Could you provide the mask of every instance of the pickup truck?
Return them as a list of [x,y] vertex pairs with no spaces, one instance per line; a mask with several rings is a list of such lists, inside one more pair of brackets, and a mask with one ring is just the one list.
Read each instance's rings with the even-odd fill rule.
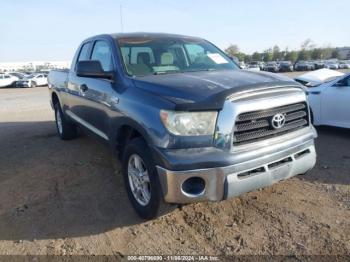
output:
[[143,218],[150,219],[157,216],[161,203],[183,204],[199,201],[219,201],[264,187],[299,174],[304,174],[314,167],[316,160],[314,141],[317,134],[310,121],[310,114],[304,87],[289,78],[265,72],[253,72],[242,70],[225,53],[209,42],[201,38],[169,34],[151,33],[125,33],[94,36],[83,41],[74,56],[70,70],[54,70],[49,73],[48,80],[52,106],[54,110],[58,135],[65,140],[76,138],[78,127],[106,142],[121,157],[122,171],[128,196],[137,213]]

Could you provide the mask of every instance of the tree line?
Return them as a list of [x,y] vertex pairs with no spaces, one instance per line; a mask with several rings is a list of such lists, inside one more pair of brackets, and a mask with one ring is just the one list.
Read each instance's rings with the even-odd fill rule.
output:
[[252,54],[246,54],[240,51],[239,47],[235,44],[231,44],[225,51],[229,56],[233,56],[237,57],[241,61],[247,62],[256,61],[262,61],[266,62],[273,61],[281,61],[286,60],[294,62],[301,60],[316,60],[333,59],[331,58],[339,59],[340,55],[337,49],[332,47],[318,47],[313,43],[311,39],[306,39],[301,45],[299,50],[288,50],[288,48],[282,51],[278,45],[274,45],[273,47],[266,50],[262,52],[255,52]]

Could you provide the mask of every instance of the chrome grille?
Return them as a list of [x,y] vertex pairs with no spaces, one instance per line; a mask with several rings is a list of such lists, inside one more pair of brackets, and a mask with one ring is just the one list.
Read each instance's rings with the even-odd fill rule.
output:
[[[280,135],[291,132],[309,125],[309,121],[308,110],[306,103],[298,103],[289,105],[277,107],[265,110],[244,113],[240,114],[237,118],[234,130],[233,143],[235,145],[247,143],[257,141],[268,137],[272,137]],[[279,129],[275,129],[272,125],[272,118],[277,114],[283,114],[285,118],[285,122],[283,126]]]

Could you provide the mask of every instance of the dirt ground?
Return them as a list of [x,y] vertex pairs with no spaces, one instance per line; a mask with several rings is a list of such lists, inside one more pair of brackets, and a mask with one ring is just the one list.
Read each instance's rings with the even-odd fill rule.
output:
[[122,256],[129,255],[191,255],[249,255],[253,254],[298,256],[315,254],[350,255],[350,131],[334,128],[318,128],[319,137],[316,142],[318,157],[317,165],[310,174],[285,181],[268,188],[218,203],[198,203],[177,208],[152,221],[146,222],[138,218],[128,201],[120,172],[120,164],[106,147],[88,136],[82,136],[72,141],[62,141],[57,137],[46,86],[32,89],[0,89],[0,254],[46,254],[69,255],[73,254]]

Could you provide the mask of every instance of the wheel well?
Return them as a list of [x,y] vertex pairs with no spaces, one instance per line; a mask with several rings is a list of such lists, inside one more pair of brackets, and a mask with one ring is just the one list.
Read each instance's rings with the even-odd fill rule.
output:
[[125,148],[129,141],[130,141],[135,138],[139,137],[143,138],[143,137],[139,131],[132,127],[127,125],[123,125],[125,126],[120,127],[117,135],[116,142],[116,148],[119,154],[119,157],[122,157]]
[[59,100],[57,95],[58,94],[54,93],[52,95],[52,104],[55,105],[58,103],[59,105]]

